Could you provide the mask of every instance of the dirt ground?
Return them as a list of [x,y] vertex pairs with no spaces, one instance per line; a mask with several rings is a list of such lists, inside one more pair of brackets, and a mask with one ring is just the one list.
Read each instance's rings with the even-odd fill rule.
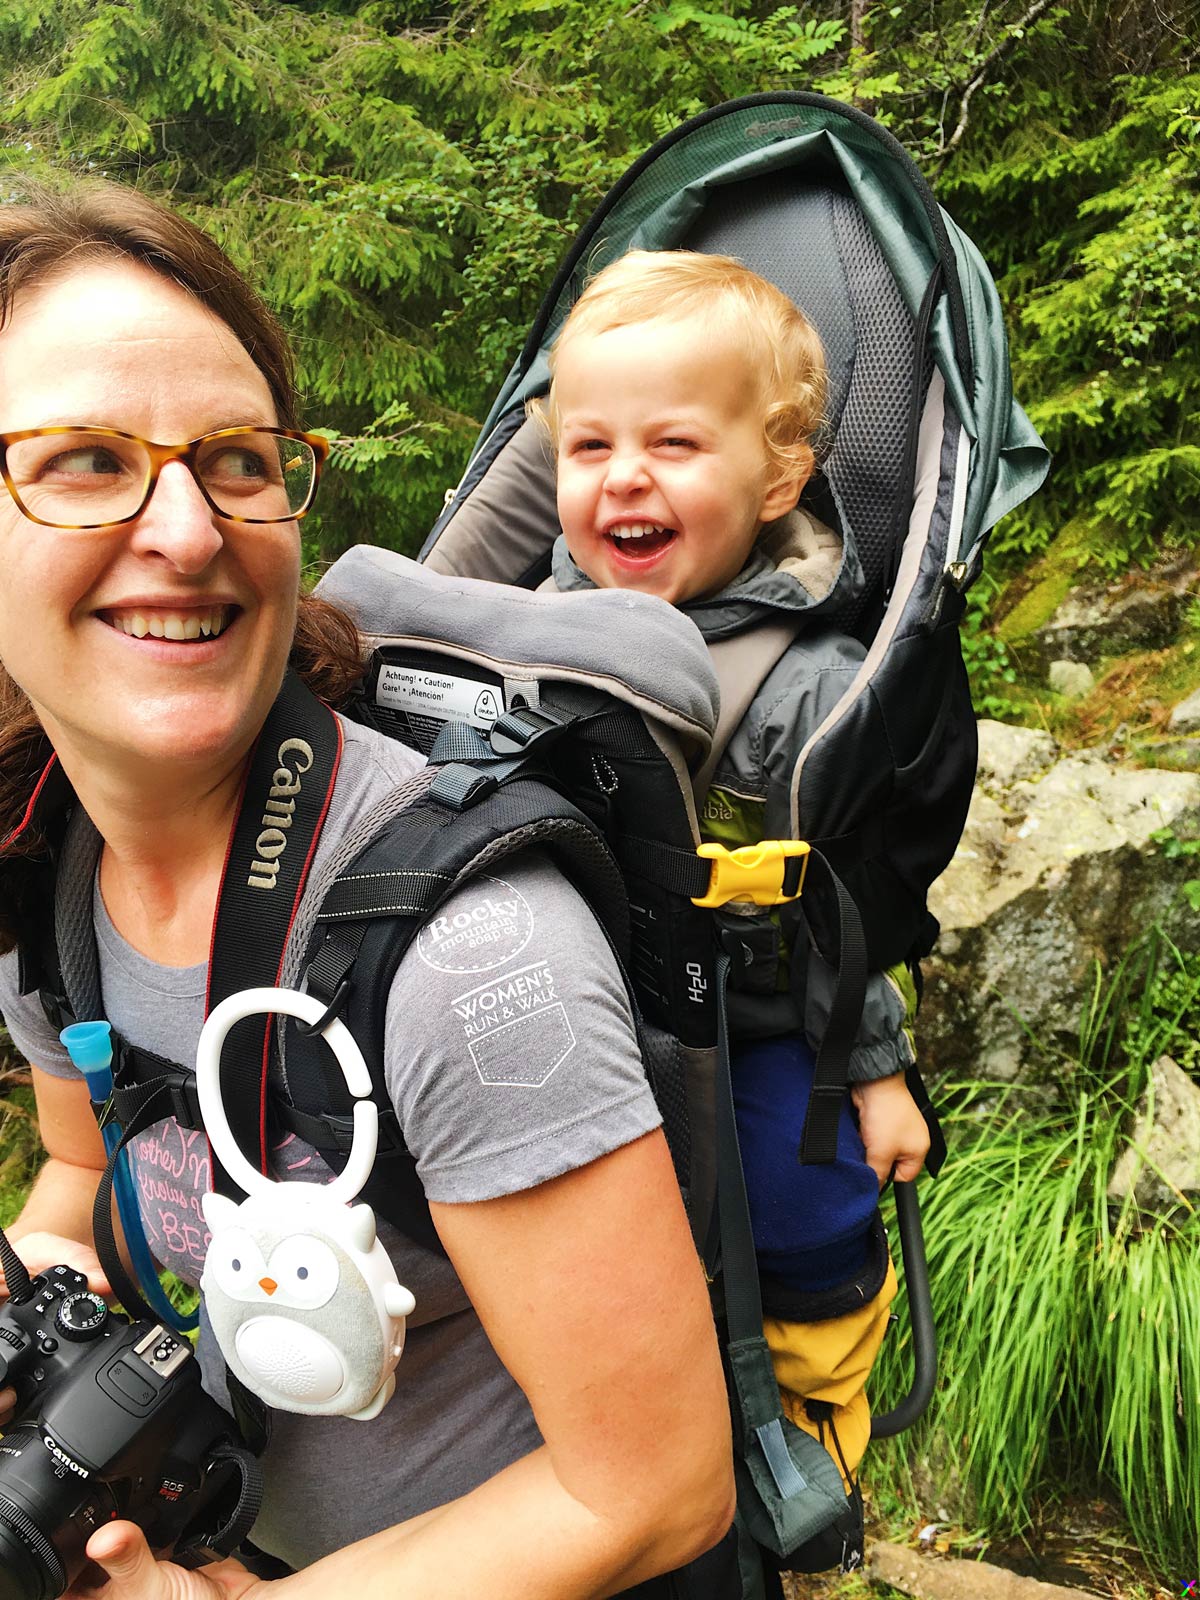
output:
[[[1179,1600],[1188,1573],[1167,1581],[1150,1571],[1115,1508],[1104,1500],[1075,1499],[1045,1509],[1040,1522],[1023,1540],[981,1542],[954,1528],[916,1521],[909,1529],[873,1527],[874,1540],[907,1545],[920,1555],[920,1600],[954,1600],[962,1593],[963,1561],[979,1561],[1022,1578],[1109,1600]],[[868,1573],[784,1577],[786,1600],[893,1600],[916,1593],[916,1587],[893,1587]],[[1012,1600],[1037,1600],[1037,1585],[1011,1585]],[[981,1569],[977,1593],[982,1600],[991,1589]],[[895,1561],[878,1564],[894,1574]],[[868,1570],[873,1540],[868,1538]]]

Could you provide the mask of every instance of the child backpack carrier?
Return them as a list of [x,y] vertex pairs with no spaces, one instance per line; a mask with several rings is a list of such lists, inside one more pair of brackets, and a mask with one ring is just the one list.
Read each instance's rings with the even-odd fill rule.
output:
[[[867,646],[867,659],[843,698],[798,754],[791,779],[790,837],[820,844],[859,906],[872,969],[921,958],[938,932],[926,908],[927,889],[953,856],[965,818],[978,757],[975,726],[958,634],[966,590],[981,569],[986,532],[1035,490],[1047,472],[1048,454],[1012,395],[1001,309],[991,277],[973,245],[938,206],[926,181],[896,139],[862,112],[818,95],[781,92],[726,103],[683,124],[640,159],[601,203],[568,252],[480,435],[462,478],[425,543],[420,558],[438,571],[533,587],[545,580],[557,527],[551,452],[524,405],[548,389],[547,352],[586,279],[628,249],[684,248],[732,255],[779,287],[805,312],[824,342],[829,374],[826,448],[801,502],[857,552],[865,584],[841,614],[821,614],[822,623],[852,634]],[[720,671],[724,724],[756,687]],[[749,667],[763,677],[770,660]]]
[[[937,939],[926,891],[954,854],[966,816],[976,767],[975,725],[958,632],[968,587],[979,574],[988,529],[1038,487],[1048,467],[1047,453],[1012,395],[1000,305],[986,267],[894,138],[862,113],[813,94],[772,94],[722,105],[676,129],[635,164],[595,211],[564,260],[455,488],[420,555],[439,571],[534,587],[546,582],[557,526],[552,452],[525,405],[549,389],[548,355],[572,305],[591,276],[630,249],[687,249],[733,256],[780,288],[804,311],[822,338],[828,365],[827,432],[800,506],[841,536],[847,559],[857,557],[865,581],[853,598],[808,613],[864,646],[866,659],[835,707],[807,737],[791,768],[788,814],[765,831],[818,846],[855,904],[870,970],[909,965],[919,995],[919,962]],[[785,625],[721,640],[712,651],[721,689],[721,719],[709,759],[694,776],[701,808],[728,738],[795,631]],[[814,893],[777,913],[793,951],[809,941],[828,965],[845,969],[848,922],[827,894]],[[721,944],[732,957],[730,1005],[735,1025],[762,1004],[753,920],[719,914]],[[845,1053],[829,1036],[854,1025],[833,1007],[821,1047],[828,1060]],[[895,1431],[920,1409],[914,1401],[871,1431]],[[897,1187],[902,1220],[916,1209],[910,1185]],[[805,1016],[805,998],[792,962],[794,1014]],[[825,1087],[819,1069],[816,1093],[839,1094],[844,1071]],[[929,1104],[914,1070],[909,1083],[919,1104]],[[941,1153],[936,1135],[927,1166],[936,1172]],[[914,1324],[924,1321],[925,1307],[912,1303]]]

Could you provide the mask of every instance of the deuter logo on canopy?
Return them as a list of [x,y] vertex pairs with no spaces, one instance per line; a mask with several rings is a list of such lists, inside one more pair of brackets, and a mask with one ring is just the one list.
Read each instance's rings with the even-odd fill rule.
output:
[[430,966],[445,973],[486,972],[508,963],[523,951],[533,934],[533,917],[529,905],[519,891],[503,880],[483,876],[475,881],[468,895],[453,900],[452,905],[430,919],[417,936],[417,953]]

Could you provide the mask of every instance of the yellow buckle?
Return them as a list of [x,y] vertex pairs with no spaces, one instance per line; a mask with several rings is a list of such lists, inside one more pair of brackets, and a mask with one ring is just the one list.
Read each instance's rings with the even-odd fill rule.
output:
[[[712,861],[712,874],[708,892],[702,897],[692,897],[694,905],[704,907],[717,907],[732,901],[748,902],[761,906],[779,905],[793,900],[802,894],[810,847],[807,842],[795,840],[767,840],[730,850],[720,843],[704,843],[697,848],[697,855]],[[798,882],[793,892],[785,891],[788,859],[802,857]]]

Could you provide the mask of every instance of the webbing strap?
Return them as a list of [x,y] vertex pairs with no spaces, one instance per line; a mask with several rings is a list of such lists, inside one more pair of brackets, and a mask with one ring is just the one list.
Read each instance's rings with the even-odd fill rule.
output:
[[746,1340],[761,1339],[763,1319],[755,1251],[748,1200],[737,1134],[730,1059],[726,995],[730,963],[728,956],[720,954],[715,962],[717,1017],[717,1058],[715,1080],[715,1131],[717,1187],[717,1210],[723,1290],[729,1344],[734,1345]]
[[808,1483],[795,1464],[788,1450],[780,1416],[756,1427],[755,1432],[781,1498],[790,1499],[808,1489]]
[[621,867],[670,893],[689,899],[707,894],[712,878],[712,862],[699,857],[694,850],[687,850],[658,841],[626,835],[616,841],[615,847]]
[[[212,934],[205,1014],[225,997],[249,987],[278,985],[288,935],[328,808],[341,755],[341,731],[335,715],[312,694],[296,674],[289,672],[265,723],[252,756],[230,842]],[[265,1172],[267,1167],[267,1074],[273,1018],[255,1015],[236,1024],[225,1042],[224,1057],[237,1068],[222,1075],[222,1094],[231,1130],[240,1149]],[[241,1193],[211,1153],[214,1188],[235,1198]]]
[[[816,1058],[813,1083],[799,1147],[799,1160],[805,1164],[827,1164],[836,1160],[839,1117],[847,1088],[849,1059],[864,1009],[867,973],[865,938],[857,906],[825,857],[814,849],[809,856],[809,885],[826,887],[834,895],[839,915],[834,999]],[[803,954],[798,940],[793,962]]]
[[583,719],[578,715],[565,715],[524,706],[498,717],[487,735],[470,723],[450,722],[443,725],[430,750],[429,763],[441,767],[428,792],[434,799],[457,811],[467,809],[512,777],[531,769],[531,762],[539,758],[543,749],[564,735],[573,724]]
[[443,900],[453,879],[451,873],[414,869],[398,869],[346,874],[334,880],[327,891],[319,912],[319,921],[351,921],[366,918],[401,915],[423,918]]
[[148,1051],[130,1045],[114,1035],[114,1087],[99,1119],[102,1129],[114,1120],[127,1135],[137,1134],[159,1121],[172,1117],[188,1129],[199,1129],[202,1125],[193,1071]]
[[137,1287],[126,1271],[117,1246],[112,1221],[112,1202],[113,1182],[116,1165],[125,1146],[134,1135],[133,1131],[126,1129],[112,1150],[97,1187],[93,1209],[93,1237],[97,1255],[115,1293],[132,1320],[158,1321],[146,1303]]
[[250,1451],[230,1443],[217,1446],[212,1453],[213,1464],[227,1463],[234,1467],[238,1480],[238,1491],[233,1505],[216,1529],[201,1535],[197,1533],[173,1550],[171,1558],[174,1563],[189,1569],[212,1559],[214,1555],[224,1558],[235,1552],[249,1533],[261,1509],[264,1487],[262,1468]]

